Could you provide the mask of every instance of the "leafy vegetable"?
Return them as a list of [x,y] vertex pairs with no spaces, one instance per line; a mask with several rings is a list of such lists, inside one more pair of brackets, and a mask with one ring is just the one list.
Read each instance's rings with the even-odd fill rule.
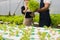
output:
[[28,4],[28,8],[33,12],[37,9],[39,8],[39,2],[36,0],[30,0]]

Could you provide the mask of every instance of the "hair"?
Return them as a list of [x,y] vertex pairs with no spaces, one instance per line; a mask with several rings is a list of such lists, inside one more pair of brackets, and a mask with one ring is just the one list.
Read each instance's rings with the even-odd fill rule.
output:
[[21,13],[24,14],[26,14],[22,11],[25,10],[25,6],[22,6],[21,9]]

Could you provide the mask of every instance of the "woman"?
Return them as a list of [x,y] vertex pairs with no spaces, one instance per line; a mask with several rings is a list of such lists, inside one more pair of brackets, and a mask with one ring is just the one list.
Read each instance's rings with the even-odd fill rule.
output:
[[24,13],[24,18],[25,16],[23,24],[27,26],[31,26],[33,22],[34,13],[29,10],[28,8],[28,4],[29,0],[24,0],[24,7],[23,5],[22,10],[23,8],[22,13]]
[[39,22],[39,27],[43,27],[45,25],[49,27],[50,25],[51,27],[51,21],[49,13],[49,9],[51,2],[51,0],[40,0],[40,8],[36,11],[40,13],[40,15],[39,19],[40,17]]

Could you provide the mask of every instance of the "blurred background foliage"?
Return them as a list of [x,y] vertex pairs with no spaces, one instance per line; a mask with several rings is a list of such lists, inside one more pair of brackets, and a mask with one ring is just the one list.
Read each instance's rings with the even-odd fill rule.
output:
[[[24,15],[14,16],[7,16],[9,15],[1,16],[0,14],[0,21],[13,23],[20,25],[22,24],[24,19]],[[52,26],[55,27],[59,24],[60,24],[60,14],[50,14],[52,23]],[[35,14],[35,17],[33,18],[34,22],[37,22],[38,24],[39,20],[39,14]]]

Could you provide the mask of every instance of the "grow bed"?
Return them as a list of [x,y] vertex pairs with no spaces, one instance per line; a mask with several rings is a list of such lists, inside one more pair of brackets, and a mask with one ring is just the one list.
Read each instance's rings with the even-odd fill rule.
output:
[[19,26],[17,25],[13,26],[15,27],[7,25],[1,26],[0,24],[0,27],[4,27],[5,28],[1,28],[0,31],[0,40],[60,40],[60,29],[48,28],[35,27],[31,27],[33,26],[29,27],[19,28]]

